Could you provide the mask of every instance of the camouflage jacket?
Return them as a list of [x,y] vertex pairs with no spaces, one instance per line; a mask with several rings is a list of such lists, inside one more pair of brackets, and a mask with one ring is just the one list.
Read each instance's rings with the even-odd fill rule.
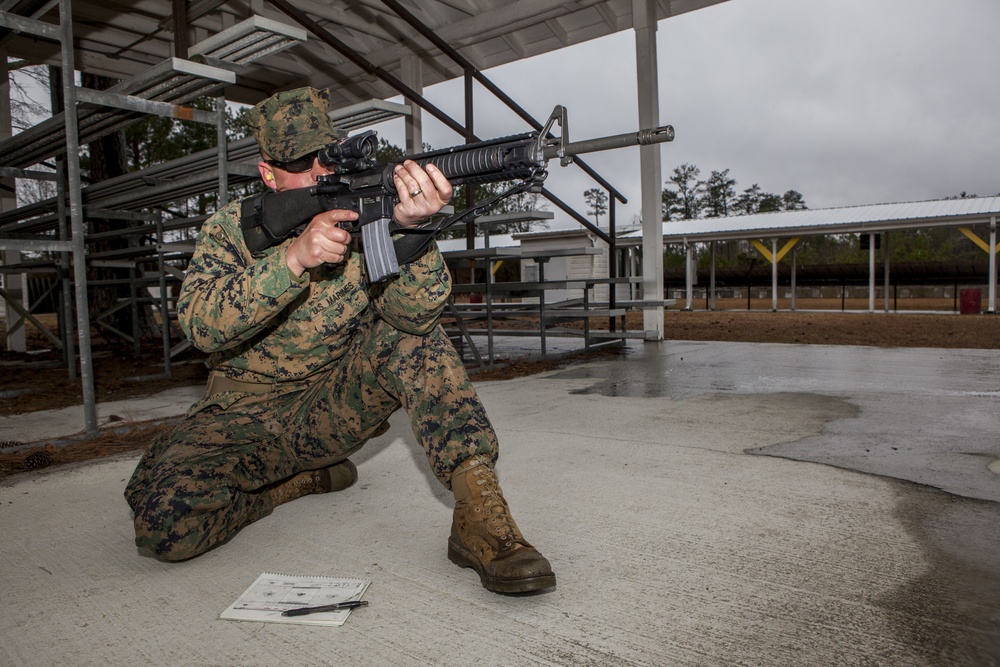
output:
[[373,288],[367,284],[363,256],[355,240],[347,260],[340,264],[317,267],[296,278],[286,266],[287,242],[268,249],[264,257],[255,260],[245,246],[239,224],[239,202],[234,202],[212,216],[203,226],[178,301],[178,319],[183,330],[196,347],[210,353],[209,367],[231,379],[261,383],[298,385],[345,354],[353,334],[379,317],[401,330],[415,334],[428,333],[437,323],[451,289],[451,277],[435,245],[421,258],[400,268],[400,275]]

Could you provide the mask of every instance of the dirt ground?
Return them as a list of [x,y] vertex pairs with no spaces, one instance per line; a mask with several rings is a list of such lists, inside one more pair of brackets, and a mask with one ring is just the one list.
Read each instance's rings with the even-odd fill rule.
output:
[[[770,301],[754,301],[748,311],[745,302],[718,302],[716,311],[668,309],[663,316],[667,340],[755,342],[770,343],[988,349],[1000,350],[1000,316],[932,313],[918,311],[950,309],[950,302],[911,303],[909,312],[884,313],[840,312],[841,302],[798,303],[799,308],[824,309],[772,312]],[[50,344],[36,329],[28,328],[28,354],[0,351],[0,414],[7,415],[82,404],[82,395],[79,378],[70,378],[58,351],[44,351]],[[179,386],[202,385],[208,377],[203,355],[192,351],[172,365],[171,378],[164,378],[162,353],[151,343],[149,354],[136,358],[113,349],[102,337],[93,337],[95,391],[99,402],[148,395]],[[117,428],[105,430],[95,438],[35,444],[29,449],[15,447],[18,443],[0,442],[0,479],[23,472],[58,466],[142,449],[170,424],[156,423],[123,423]],[[620,347],[558,358],[500,360],[497,368],[469,372],[476,381],[507,379],[533,374],[603,355],[621,354]],[[630,313],[626,325],[631,331],[644,329],[642,312]],[[868,309],[866,301],[843,304],[847,311]],[[594,320],[593,327],[606,328],[607,320]],[[779,309],[790,306],[779,302]]]
[[[810,301],[798,299],[798,311],[789,311],[790,304],[779,299],[779,312],[772,312],[770,300],[753,301],[752,310],[746,311],[746,300],[718,301],[716,311],[698,310],[687,312],[674,308],[665,312],[665,335],[667,339],[801,344],[858,345],[881,347],[923,347],[985,349],[1000,349],[1000,318],[996,315],[964,315],[927,311],[951,306],[948,300],[911,300],[910,309],[887,313],[878,311],[881,304],[876,303],[876,313],[867,312],[868,300],[848,300],[845,311],[840,310],[841,302]],[[642,313],[629,315],[629,328],[642,329]]]

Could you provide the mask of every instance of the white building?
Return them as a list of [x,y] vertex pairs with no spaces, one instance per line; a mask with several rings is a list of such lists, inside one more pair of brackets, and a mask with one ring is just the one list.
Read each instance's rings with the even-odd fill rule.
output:
[[[530,232],[513,235],[513,240],[520,243],[522,256],[521,263],[521,280],[528,282],[540,280],[542,271],[546,281],[582,280],[609,277],[609,249],[607,244],[590,230],[580,227],[572,229]],[[635,276],[638,268],[636,247],[627,247],[618,249],[616,272],[619,276]],[[555,302],[583,297],[583,289],[549,290],[546,299]],[[569,252],[577,248],[581,253],[549,257],[542,266],[531,256],[556,250]],[[598,302],[608,301],[609,295],[608,284],[595,285],[591,298]],[[630,292],[630,284],[618,284],[616,288],[616,300],[628,300],[635,298]],[[633,228],[617,229],[620,234]]]

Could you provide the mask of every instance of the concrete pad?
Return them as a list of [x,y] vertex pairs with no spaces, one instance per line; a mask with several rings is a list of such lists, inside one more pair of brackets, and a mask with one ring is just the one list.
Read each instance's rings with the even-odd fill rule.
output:
[[[452,498],[432,477],[401,414],[393,417],[391,430],[356,456],[361,481],[343,493],[299,499],[243,531],[225,546],[184,564],[165,564],[139,555],[132,544],[131,515],[121,495],[135,457],[22,476],[0,488],[0,585],[6,606],[0,618],[0,665],[324,665],[344,662],[365,665],[1000,665],[999,504],[955,496],[922,486],[806,461],[746,454],[743,450],[816,439],[865,413],[847,394],[711,388],[610,396],[598,387],[609,378],[639,376],[638,358],[651,369],[673,367],[664,359],[681,348],[667,343],[639,345],[631,356],[518,380],[482,384],[479,390],[502,441],[501,481],[524,534],[553,562],[559,585],[552,593],[520,598],[493,595],[482,589],[474,573],[454,567],[445,556]],[[264,571],[370,578],[369,607],[355,611],[340,629],[218,621],[218,614]],[[707,352],[683,376],[723,375]],[[741,351],[751,359],[759,347],[744,346]]]

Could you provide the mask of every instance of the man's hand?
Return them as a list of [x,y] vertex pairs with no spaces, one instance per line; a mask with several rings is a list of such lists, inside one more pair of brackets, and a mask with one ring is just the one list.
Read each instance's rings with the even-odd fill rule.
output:
[[425,220],[437,212],[451,200],[453,188],[442,172],[432,165],[422,168],[410,159],[395,167],[394,181],[400,202],[394,207],[394,220],[402,226],[413,226]]
[[[305,270],[327,263],[336,264],[345,260],[352,239],[347,231],[337,226],[339,222],[357,220],[358,214],[350,210],[334,209],[316,215],[302,233],[290,243],[287,254],[287,266],[294,276],[301,276]],[[414,226],[436,213],[451,200],[453,192],[451,184],[440,171],[432,165],[422,168],[415,162],[408,160],[396,167],[393,177],[400,201],[395,205],[393,213],[395,221],[402,226]]]
[[291,242],[288,249],[286,262],[289,269],[295,276],[301,276],[305,270],[327,263],[336,264],[345,260],[351,241],[350,233],[336,225],[340,222],[356,220],[358,215],[355,211],[334,209],[316,215],[302,233]]

